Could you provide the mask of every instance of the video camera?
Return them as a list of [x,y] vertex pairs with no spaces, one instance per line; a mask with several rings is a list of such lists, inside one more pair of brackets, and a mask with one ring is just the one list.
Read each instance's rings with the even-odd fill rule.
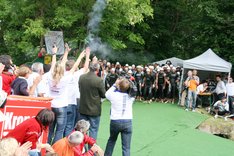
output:
[[122,71],[119,76],[118,78],[122,79],[123,78],[127,79],[130,83],[130,86],[128,90],[127,89],[127,93],[128,93],[130,97],[136,97],[137,93],[137,88],[135,84],[132,80],[130,80],[131,77],[127,74],[125,73],[127,72]]

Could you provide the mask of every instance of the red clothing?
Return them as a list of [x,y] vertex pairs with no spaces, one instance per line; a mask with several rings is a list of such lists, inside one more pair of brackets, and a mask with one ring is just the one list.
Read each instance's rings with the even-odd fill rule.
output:
[[16,139],[21,145],[28,141],[32,142],[32,146],[31,149],[36,149],[36,145],[38,141],[38,140],[42,133],[42,129],[41,124],[34,118],[32,118],[25,121],[17,126],[11,132],[10,131],[6,137],[11,137]]
[[74,152],[74,156],[92,156],[95,154],[90,150],[87,152],[83,154],[82,153],[83,149],[85,145],[86,144],[90,144],[88,145],[93,146],[96,142],[96,140],[92,138],[85,134],[84,135],[84,139],[82,143],[75,147],[73,147]]
[[2,88],[9,96],[11,93],[11,83],[15,80],[16,76],[9,72],[3,72],[2,74],[2,78],[3,88]]

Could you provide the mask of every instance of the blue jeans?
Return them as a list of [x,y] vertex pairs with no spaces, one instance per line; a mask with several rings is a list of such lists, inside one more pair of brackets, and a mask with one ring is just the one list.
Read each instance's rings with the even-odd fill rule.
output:
[[29,156],[40,156],[42,155],[38,152],[34,150],[30,150],[28,153]]
[[48,143],[53,144],[57,141],[61,139],[62,137],[63,139],[63,136],[67,120],[67,107],[62,107],[60,108],[52,108],[52,110],[55,114],[55,118],[54,123],[49,126],[49,130]]
[[65,129],[64,136],[68,136],[72,131],[74,129],[76,116],[76,110],[77,106],[73,104],[69,104],[67,108],[67,121]]
[[186,109],[187,108],[191,107],[190,106],[191,101],[192,103],[192,109],[195,109],[196,107],[196,103],[197,95],[196,91],[194,91],[188,90],[187,103]]
[[114,148],[116,142],[118,137],[118,134],[121,133],[122,149],[122,156],[130,156],[130,147],[131,143],[132,129],[132,120],[111,120],[110,127],[110,136],[108,140],[108,142],[106,146],[105,153],[104,155],[107,156],[112,156],[112,155]]
[[83,119],[90,122],[89,135],[91,137],[95,139],[96,141],[98,132],[100,120],[100,116],[92,116],[81,114],[80,115],[80,120]]

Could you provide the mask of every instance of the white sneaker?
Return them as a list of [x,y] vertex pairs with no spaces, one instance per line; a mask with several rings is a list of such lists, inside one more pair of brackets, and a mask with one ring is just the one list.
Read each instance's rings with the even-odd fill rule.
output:
[[216,120],[218,117],[217,113],[214,117]]
[[196,112],[195,109],[192,109],[192,112]]
[[185,111],[189,111],[186,107]]
[[227,117],[224,117],[224,120],[227,121]]

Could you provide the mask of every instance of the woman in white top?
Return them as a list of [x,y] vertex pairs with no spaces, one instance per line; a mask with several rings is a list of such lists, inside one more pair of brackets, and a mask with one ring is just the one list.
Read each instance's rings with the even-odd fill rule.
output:
[[75,71],[79,64],[81,60],[85,55],[85,52],[83,51],[78,58],[75,63],[71,70],[68,73],[64,74],[65,70],[65,67],[66,59],[62,59],[64,60],[56,62],[56,58],[57,48],[56,45],[53,49],[52,65],[51,66],[50,72],[48,75],[49,92],[50,96],[54,99],[51,102],[52,111],[55,113],[55,119],[53,123],[49,128],[49,132],[48,143],[54,144],[55,142],[63,137],[67,119],[67,111],[68,101],[67,97],[68,91],[68,85],[70,81],[72,81],[73,77],[72,75]]

